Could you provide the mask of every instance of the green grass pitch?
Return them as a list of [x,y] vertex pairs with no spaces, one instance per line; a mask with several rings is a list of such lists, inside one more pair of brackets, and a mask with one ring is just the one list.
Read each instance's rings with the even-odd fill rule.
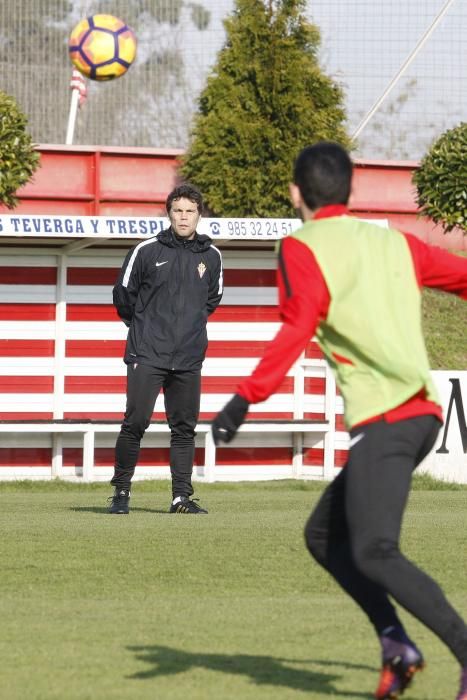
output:
[[[302,527],[323,486],[316,482],[280,482],[198,485],[198,496],[211,513],[207,516],[168,515],[169,483],[159,481],[135,483],[130,516],[109,516],[105,509],[110,487],[102,484],[16,483],[0,482],[1,563],[0,584],[0,696],[8,700],[289,700],[370,699],[378,681],[379,650],[373,633],[362,614],[305,552]],[[411,495],[403,529],[403,550],[439,581],[451,600],[467,618],[466,487],[438,488],[428,479],[417,479]],[[403,613],[408,629],[426,655],[428,666],[403,697],[409,700],[449,700],[455,697],[458,675],[457,664],[441,643],[426,629]]]

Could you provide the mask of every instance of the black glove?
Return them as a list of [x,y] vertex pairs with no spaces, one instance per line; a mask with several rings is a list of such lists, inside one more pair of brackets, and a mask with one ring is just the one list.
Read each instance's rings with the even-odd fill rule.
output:
[[236,393],[232,398],[217,415],[214,419],[212,425],[212,433],[215,446],[222,442],[229,443],[235,435],[238,429],[244,420],[249,408],[249,402]]

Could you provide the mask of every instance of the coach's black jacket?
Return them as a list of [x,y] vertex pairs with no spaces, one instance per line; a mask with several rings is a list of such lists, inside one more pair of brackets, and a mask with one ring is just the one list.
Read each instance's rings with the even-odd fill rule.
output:
[[124,360],[127,364],[137,362],[167,369],[188,370],[200,369],[207,349],[207,337],[206,324],[208,315],[214,311],[222,298],[223,286],[222,259],[219,251],[208,236],[196,234],[190,242],[175,236],[170,228],[132,248],[126,257],[113,292],[113,302],[120,317],[129,328]]

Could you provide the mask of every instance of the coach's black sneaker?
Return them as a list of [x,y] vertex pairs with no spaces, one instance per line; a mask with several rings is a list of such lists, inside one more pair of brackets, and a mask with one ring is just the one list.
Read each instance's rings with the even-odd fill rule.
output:
[[206,514],[209,512],[201,507],[195,502],[199,499],[194,499],[192,500],[185,496],[180,496],[175,498],[169,510],[170,513],[176,513],[199,514]]
[[116,489],[113,497],[110,498],[111,502],[109,508],[109,514],[129,514],[129,507],[130,491],[127,489]]

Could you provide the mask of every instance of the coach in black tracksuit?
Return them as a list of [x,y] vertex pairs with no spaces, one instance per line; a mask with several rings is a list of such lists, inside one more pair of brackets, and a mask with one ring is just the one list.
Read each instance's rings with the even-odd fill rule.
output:
[[221,300],[223,288],[222,261],[220,253],[207,236],[195,232],[203,207],[201,194],[192,185],[181,185],[169,194],[166,205],[171,227],[152,238],[143,241],[128,252],[113,291],[114,304],[120,317],[129,328],[124,360],[127,365],[127,402],[125,415],[116,445],[115,470],[111,483],[116,489],[109,509],[111,513],[128,513],[131,483],[139,453],[141,440],[149,424],[159,392],[163,388],[166,416],[171,431],[170,452],[170,465],[172,480],[172,501],[170,512],[207,513],[189,498],[193,493],[191,480],[194,457],[194,437],[200,407],[201,369],[207,347],[206,319],[216,308]]

